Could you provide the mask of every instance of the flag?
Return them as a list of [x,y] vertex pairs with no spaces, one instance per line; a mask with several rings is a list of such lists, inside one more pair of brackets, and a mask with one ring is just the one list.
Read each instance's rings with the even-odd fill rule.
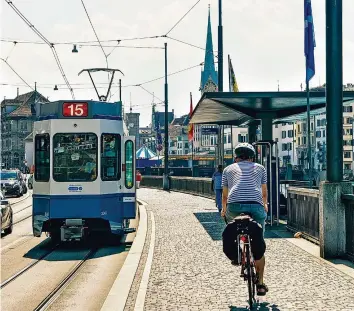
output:
[[188,139],[189,141],[193,141],[193,134],[194,128],[192,123],[190,123],[191,118],[193,111],[192,94],[191,92],[190,95],[190,108],[189,117],[188,134]]
[[235,92],[239,92],[238,86],[237,83],[234,72],[230,57],[229,55],[229,86],[230,91]]
[[306,61],[306,82],[309,82],[311,79],[315,74],[314,48],[316,47],[315,38],[313,19],[311,3],[311,0],[304,0],[304,10],[305,28],[305,32],[304,36],[305,40],[304,44]]

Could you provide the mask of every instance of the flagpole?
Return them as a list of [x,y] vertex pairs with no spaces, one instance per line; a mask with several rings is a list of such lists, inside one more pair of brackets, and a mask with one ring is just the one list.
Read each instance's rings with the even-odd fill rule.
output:
[[[229,92],[233,91],[232,90],[231,81],[231,70],[230,61],[231,63],[230,55],[228,55],[228,65],[229,81]],[[231,124],[230,128],[231,144],[231,153],[233,159],[233,127]]]
[[312,188],[312,182],[311,178],[312,172],[312,162],[311,137],[310,118],[310,105],[309,86],[309,81],[306,81],[307,101],[307,134],[308,144],[307,142],[308,148],[308,159],[309,167],[308,165],[309,171],[308,175],[309,179],[309,187]]

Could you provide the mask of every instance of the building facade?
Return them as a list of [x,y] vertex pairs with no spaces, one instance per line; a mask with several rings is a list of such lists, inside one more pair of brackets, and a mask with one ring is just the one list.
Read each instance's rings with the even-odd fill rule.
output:
[[139,150],[140,146],[141,148],[139,131],[140,125],[140,113],[136,113],[130,112],[131,113],[126,113],[124,117],[125,117],[125,122],[128,129],[129,135],[130,136],[135,136],[136,140],[137,147]]
[[1,158],[2,168],[11,168],[24,169],[27,165],[25,153],[25,139],[33,132],[33,126],[36,116],[36,106],[42,103],[47,103],[48,101],[45,97],[36,91],[33,91],[28,93],[16,96],[14,99],[4,99],[1,103],[1,147]]

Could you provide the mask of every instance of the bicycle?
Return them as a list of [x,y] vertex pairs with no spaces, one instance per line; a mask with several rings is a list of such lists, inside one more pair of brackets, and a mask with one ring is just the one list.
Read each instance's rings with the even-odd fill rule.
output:
[[[238,232],[240,232],[237,236],[237,245],[239,245],[238,258],[237,264],[235,261],[231,261],[233,265],[241,265],[241,272],[240,276],[246,281],[248,285],[249,305],[251,310],[256,302],[255,295],[256,289],[256,285],[258,282],[258,276],[256,272],[255,263],[251,247],[251,238],[249,234],[248,221],[246,223],[240,222],[238,225]],[[245,215],[241,214],[242,217],[248,216],[253,217],[249,214]],[[226,218],[224,218],[226,225],[228,225]]]

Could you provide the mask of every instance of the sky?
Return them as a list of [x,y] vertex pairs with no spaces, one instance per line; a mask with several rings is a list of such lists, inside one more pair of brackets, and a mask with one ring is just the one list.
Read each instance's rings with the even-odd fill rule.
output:
[[[227,54],[230,55],[240,91],[276,91],[279,83],[281,92],[299,90],[305,79],[304,34],[303,0],[223,0],[224,80],[224,90],[228,90]],[[180,43],[170,38],[121,41],[116,49],[117,41],[102,44],[113,46],[104,48],[106,55],[112,51],[108,58],[109,67],[120,69],[125,75],[116,74],[112,91],[111,101],[119,101],[118,80],[122,79],[122,98],[126,112],[131,106],[133,112],[140,112],[140,126],[147,126],[151,121],[151,106],[154,92],[156,104],[164,100],[164,78],[143,85],[144,89],[135,85],[164,76],[164,42],[168,43],[168,74],[191,67],[195,67],[168,77],[169,110],[173,109],[177,117],[189,112],[189,95],[192,91],[194,107],[200,98],[200,65],[204,60],[204,50]],[[198,0],[128,0],[84,0],[86,8],[100,40],[114,40],[166,34],[183,15],[195,4]],[[80,0],[12,0],[14,4],[20,11],[50,42],[69,42],[96,41],[95,36]],[[0,57],[6,60],[32,88],[37,81],[37,90],[50,100],[71,99],[71,94],[65,84],[49,46],[45,45],[0,42]],[[98,99],[87,74],[77,75],[84,68],[106,67],[106,59],[100,47],[77,46],[79,53],[72,53],[72,45],[54,44],[66,76],[73,89],[76,99]],[[201,0],[169,34],[171,37],[205,49],[208,9],[210,3],[214,50],[217,51],[218,0]],[[316,75],[310,82],[310,88],[326,82],[325,55],[325,0],[312,0],[316,43],[315,55]],[[21,41],[42,41],[10,7],[6,2],[2,0],[0,4],[0,38]],[[354,34],[353,30],[354,0],[343,0],[343,83],[354,83]],[[0,98],[15,98],[18,86],[21,94],[32,90],[0,59]],[[99,73],[92,76],[97,83],[108,83],[107,74]],[[105,94],[107,85],[101,84],[100,94]],[[141,46],[158,48],[126,48],[122,46]],[[163,104],[157,104],[157,110],[164,111]],[[59,91],[53,91],[54,85],[58,85]]]

